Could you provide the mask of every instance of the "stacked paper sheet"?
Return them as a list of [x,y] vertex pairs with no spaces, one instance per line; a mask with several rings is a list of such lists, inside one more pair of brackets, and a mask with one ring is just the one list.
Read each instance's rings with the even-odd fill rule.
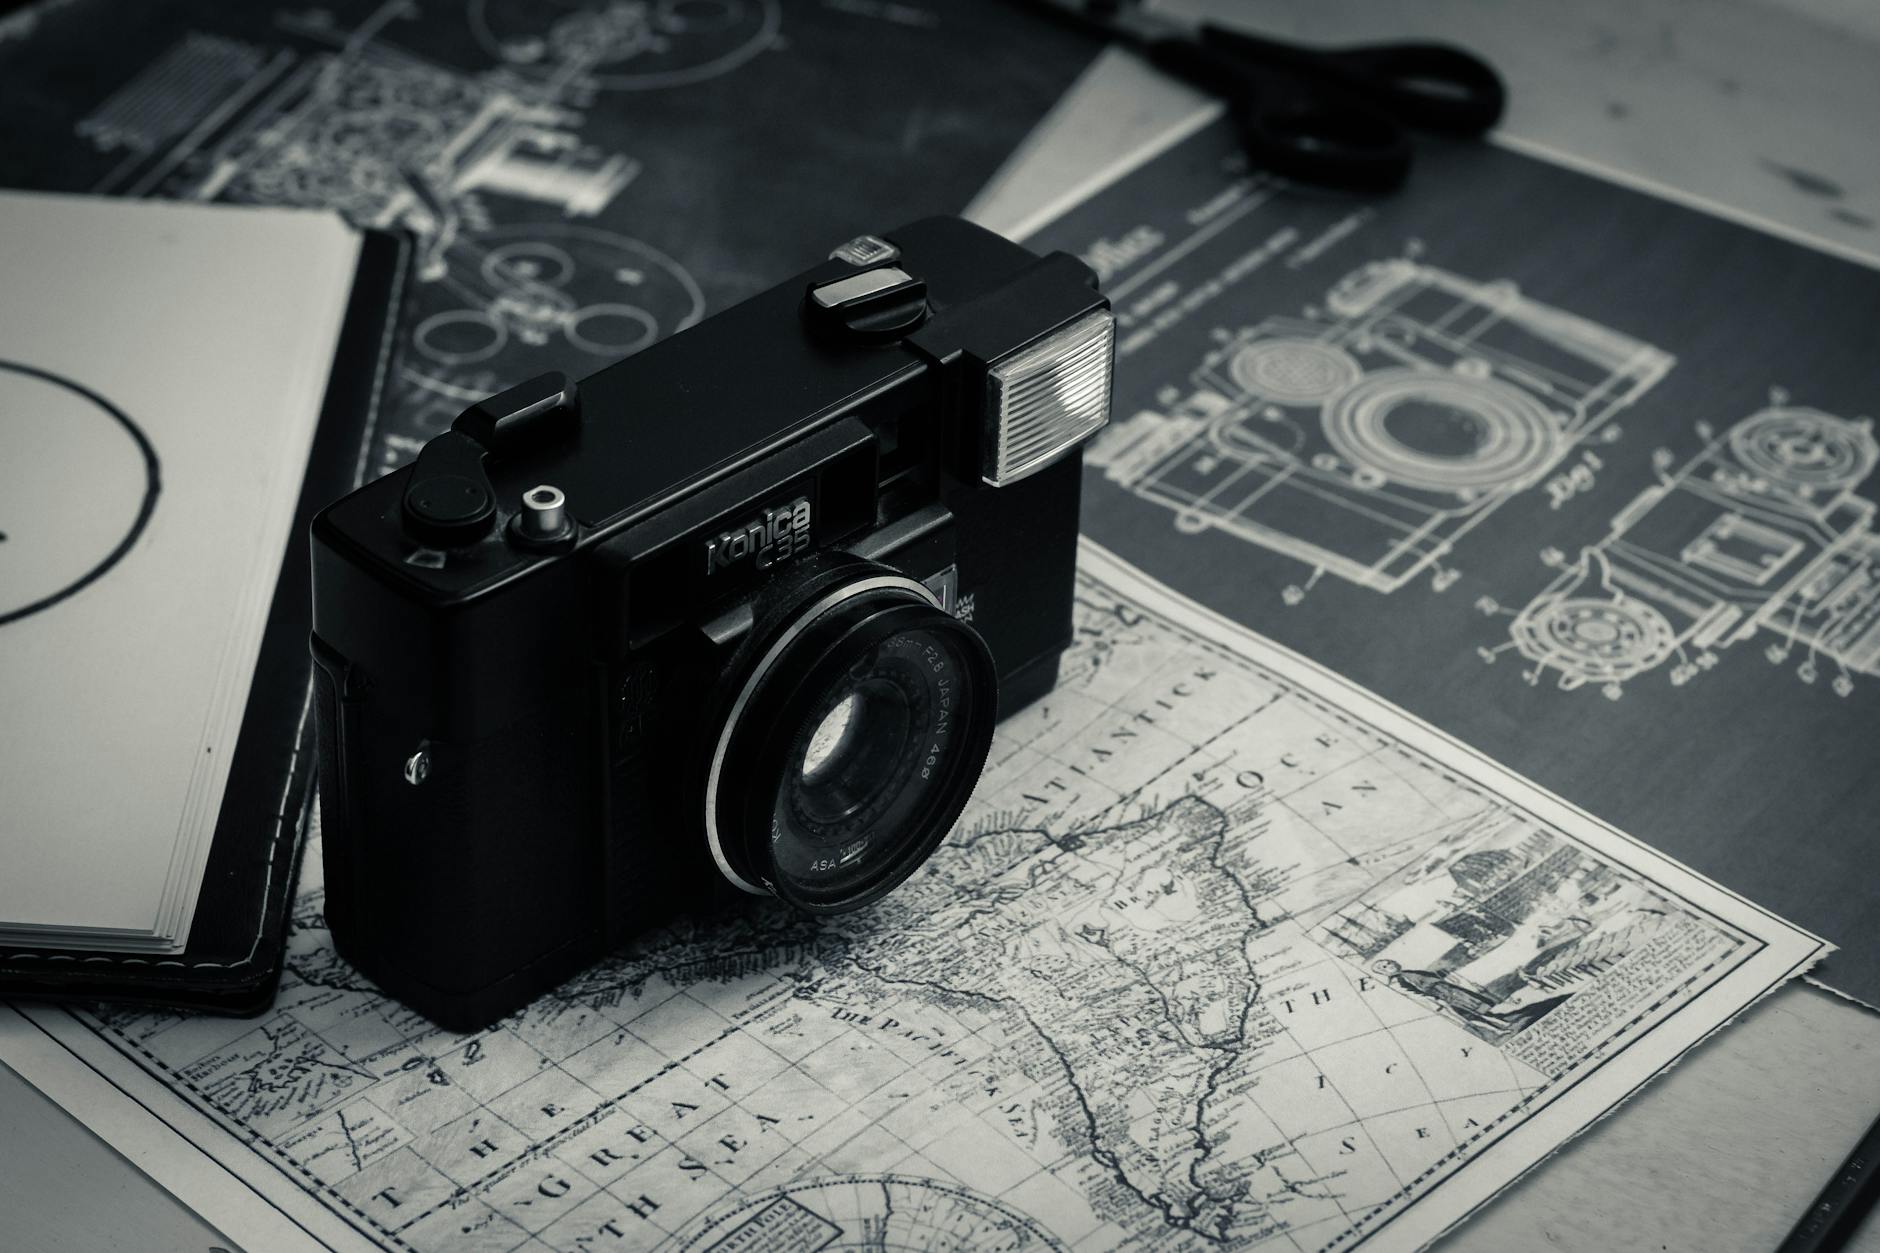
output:
[[188,933],[267,616],[292,522],[358,252],[358,236],[332,214],[0,193],[0,698],[0,944],[168,953],[181,949]]

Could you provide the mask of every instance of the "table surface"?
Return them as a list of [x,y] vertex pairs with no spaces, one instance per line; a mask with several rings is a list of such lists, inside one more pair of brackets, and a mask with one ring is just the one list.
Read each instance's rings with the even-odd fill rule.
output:
[[[1462,42],[1493,60],[1512,86],[1506,132],[1873,254],[1880,253],[1880,156],[1871,128],[1847,120],[1880,118],[1880,7],[1867,0],[1584,0],[1569,6],[1537,0],[1290,0],[1253,7],[1237,0],[1168,0],[1170,12],[1212,11],[1280,34],[1330,42],[1413,36]],[[1801,982],[1773,994],[1444,1240],[1444,1250],[1768,1249],[1778,1241],[1880,1110],[1880,1014]],[[23,1251],[210,1250],[234,1246],[10,1071],[0,1070],[0,1244]],[[974,217],[1007,228],[1190,112],[1197,98],[1121,53],[1106,54],[978,201]],[[1869,1219],[1851,1247],[1880,1253],[1880,1220]]]

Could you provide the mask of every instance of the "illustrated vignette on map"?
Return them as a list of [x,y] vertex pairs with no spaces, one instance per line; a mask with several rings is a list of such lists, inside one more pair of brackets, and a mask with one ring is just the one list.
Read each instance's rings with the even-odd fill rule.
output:
[[[1068,1253],[1066,1246],[1045,1228],[1039,1220],[1005,1203],[958,1182],[897,1174],[843,1174],[801,1180],[768,1188],[751,1197],[735,1200],[709,1210],[678,1236],[680,1253],[716,1253],[727,1246],[723,1242],[736,1239],[751,1220],[781,1201],[793,1201],[802,1193],[842,1188],[881,1188],[885,1194],[896,1188],[939,1195],[961,1201],[973,1209],[988,1211],[1012,1224],[1023,1242],[1001,1245],[1002,1250],[1016,1251],[1034,1248],[1050,1253]],[[771,1247],[808,1247],[799,1245],[730,1245],[733,1249]],[[828,1237],[834,1241],[850,1233],[832,1230]],[[885,1247],[897,1249],[908,1247],[897,1243]]]
[[[1623,870],[1711,924],[1734,945],[1631,1016],[1572,1067],[1553,1076],[1431,1164],[1421,1174],[1362,1215],[1352,1215],[1348,1228],[1321,1247],[1328,1252],[1368,1240],[1435,1190],[1439,1175],[1454,1174],[1514,1128],[1505,1126],[1517,1116],[1532,1117],[1669,1019],[1664,1017],[1634,1035],[1635,1028],[1677,998],[1694,999],[1768,945],[1663,884],[1656,876],[1627,862],[1617,862]],[[1614,861],[1515,801],[1486,788],[1465,771],[1456,771],[1360,718],[1324,701],[1295,682],[1142,602],[1080,565],[1079,590],[1101,589],[1104,598],[1137,614],[1184,645],[1249,672],[1307,706],[1487,802],[1523,826],[1542,831],[1600,861]],[[322,1180],[268,1136],[238,1122],[192,1080],[111,1024],[88,1019],[86,1025],[136,1066],[161,1073],[167,1086],[187,1091],[198,1111],[248,1145],[266,1145],[270,1163],[363,1236],[415,1253],[425,1253],[399,1235],[413,1223],[390,1229]],[[469,1184],[454,1185],[450,1195],[422,1217],[452,1206],[548,1154],[558,1144],[595,1124],[625,1099],[744,1028],[734,1023],[553,1133],[532,1141],[521,1153]],[[818,1182],[813,1175],[796,1187]],[[1203,617],[1216,616],[1196,606]]]
[[[1436,1160],[1381,1203],[1352,1218],[1347,1229],[1321,1246],[1317,1253],[1328,1253],[1364,1242],[1435,1189],[1434,1175],[1455,1173],[1476,1156],[1462,1157],[1464,1150],[1486,1139],[1479,1148],[1489,1148],[1513,1128],[1496,1131],[1518,1114],[1531,1117],[1573,1089],[1668,1019],[1663,1017],[1633,1036],[1634,1028],[1675,1000],[1692,1001],[1767,948],[1767,944],[1668,887],[1649,871],[1621,862],[1626,872],[1653,886],[1666,898],[1701,916],[1734,942],[1731,947],[1630,1017],[1567,1071],[1555,1074]],[[1611,860],[1518,803],[1486,789],[1479,781],[1436,761],[1341,708],[1335,707],[1254,659],[1242,655],[1124,594],[1089,569],[1088,554],[1093,550],[1120,565],[1123,561],[1089,540],[1084,540],[1077,573],[1079,595],[1091,584],[1103,589],[1107,598],[1155,622],[1158,628],[1227,662],[1258,673],[1262,680],[1300,702],[1463,790],[1503,810],[1515,822],[1549,834],[1599,860]],[[1343,687],[1348,683],[1311,660],[1269,639],[1266,644]],[[1246,629],[1197,603],[1187,602],[1198,616],[1215,620],[1232,633],[1246,633]],[[1453,746],[1456,740],[1431,727],[1433,733]],[[1363,1230],[1391,1210],[1396,1210],[1369,1231]],[[1171,598],[1187,600],[1171,589],[1164,589]],[[1405,711],[1398,711],[1407,718],[1426,726]]]

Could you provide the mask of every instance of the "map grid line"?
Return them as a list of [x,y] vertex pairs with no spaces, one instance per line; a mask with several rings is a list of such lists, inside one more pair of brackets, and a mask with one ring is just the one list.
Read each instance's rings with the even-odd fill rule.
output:
[[[1380,1023],[1379,1027],[1351,1036],[1341,1037],[1339,1043],[1377,1033],[1385,1034],[1404,1055],[1419,1084],[1430,1099],[1426,1102],[1417,1102],[1402,1109],[1435,1108],[1456,1146],[1405,1184],[1388,1156],[1372,1140],[1374,1152],[1400,1183],[1399,1190],[1382,1203],[1355,1217],[1345,1210],[1342,1202],[1333,1201],[1348,1220],[1346,1232],[1321,1247],[1325,1250],[1336,1249],[1349,1242],[1362,1242],[1383,1228],[1389,1222],[1378,1223],[1376,1219],[1390,1211],[1392,1217],[1404,1212],[1423,1196],[1431,1195],[1429,1189],[1409,1198],[1409,1204],[1403,1204],[1405,1197],[1437,1175],[1460,1168],[1465,1162],[1463,1152],[1470,1152],[1470,1160],[1484,1147],[1507,1134],[1509,1123],[1518,1117],[1530,1117],[1624,1052],[1659,1024],[1655,1022],[1643,1032],[1636,1032],[1638,1027],[1673,1001],[1701,994],[1703,990],[1715,984],[1729,969],[1733,969],[1766,946],[1764,941],[1749,936],[1711,911],[1682,897],[1667,887],[1649,870],[1621,860],[1620,864],[1627,873],[1649,884],[1669,899],[1679,902],[1684,908],[1706,920],[1731,939],[1732,947],[1683,980],[1634,1014],[1620,1027],[1606,1035],[1599,1045],[1576,1064],[1532,1090],[1517,1085],[1515,1091],[1521,1094],[1520,1099],[1510,1108],[1472,1135],[1465,1138],[1458,1137],[1441,1100],[1437,1098],[1427,1078],[1396,1036],[1394,1026]],[[1414,783],[1419,771],[1402,769],[1406,765],[1415,765],[1463,792],[1487,803],[1494,814],[1513,821],[1523,829],[1542,831],[1554,838],[1583,851],[1587,851],[1578,838],[1529,812],[1525,807],[1488,792],[1465,773],[1451,771],[1408,750],[1379,733],[1367,723],[1320,701],[1288,679],[1247,658],[1237,656],[1214,641],[1165,618],[1154,610],[1147,610],[1146,615],[1154,620],[1160,628],[1171,632],[1199,651],[1243,671],[1251,670],[1260,680],[1277,688],[1281,695],[1273,700],[1289,697],[1300,706],[1313,712],[1323,724],[1341,730],[1354,744],[1365,749],[1360,756],[1341,762],[1331,769],[1284,792],[1270,792],[1261,800],[1280,803],[1305,827],[1342,850],[1344,846],[1339,844],[1303,811],[1308,807],[1283,804],[1286,799],[1336,774],[1344,772],[1347,767],[1368,761],[1374,761],[1391,775],[1403,781],[1414,794],[1428,798]],[[246,1142],[267,1148],[270,1152],[269,1160],[290,1177],[298,1175],[297,1185],[322,1197],[368,1224],[372,1232],[379,1233],[373,1238],[391,1238],[400,1248],[410,1249],[414,1248],[331,1187],[321,1182],[313,1173],[298,1162],[282,1147],[261,1131],[242,1126],[223,1112],[212,1097],[190,1080],[183,1079],[169,1063],[137,1041],[126,1038],[107,1025],[101,1024],[89,1028],[116,1051],[144,1070],[168,1076],[170,1086],[183,1088],[194,1098],[193,1103],[219,1125],[231,1128]],[[709,1040],[676,1059],[668,1057],[664,1065],[652,1074],[644,1077],[615,1097],[608,1098],[567,1125],[547,1135],[531,1140],[512,1159],[468,1184],[455,1185],[448,1198],[435,1204],[412,1220],[396,1229],[402,1233],[415,1223],[452,1207],[462,1200],[478,1195],[482,1189],[513,1174],[523,1166],[546,1156],[575,1135],[595,1125],[618,1106],[623,1099],[706,1052],[733,1035],[743,1033],[761,1046],[765,1042],[746,1030],[745,1022],[733,1020]],[[1020,1017],[1026,1020],[1035,1039],[1040,1040],[1057,1056],[1071,1091],[1083,1100],[1087,1122],[1090,1128],[1092,1158],[1108,1170],[1146,1204],[1155,1205],[1131,1183],[1123,1173],[1119,1161],[1102,1143],[1093,1112],[1089,1109],[1088,1100],[1083,1094],[1074,1069],[1057,1044],[1034,1020],[1022,1004],[966,989],[928,985],[952,995],[982,1000],[1008,1010],[1016,1009]],[[1147,809],[1142,800],[1144,795],[1159,795],[1159,791],[1152,791],[1157,785],[1167,780],[1170,775],[1194,759],[1195,755],[1207,747],[1207,741],[1196,743],[1184,737],[1178,737],[1185,749],[1177,762],[1165,767],[1135,788],[1119,793],[1099,783],[1118,798],[1098,811],[1104,817],[1120,809],[1137,806]],[[1145,675],[1121,696],[1101,703],[1106,715],[1125,714],[1121,707],[1125,698],[1163,674],[1159,669]],[[1375,1118],[1384,1113],[1399,1112],[1403,1110],[1377,1111],[1360,1116],[1341,1092],[1339,1098],[1351,1119],[1320,1130],[1342,1130],[1355,1124],[1363,1129],[1366,1118]],[[1063,758],[1057,750],[1046,752],[1033,748],[1029,750],[1034,757],[1098,782],[1084,770]],[[907,982],[887,976],[882,971],[865,966],[851,954],[844,953],[843,957],[852,967],[885,983],[893,984]],[[396,1052],[401,1048],[415,1048],[422,1035],[407,1035],[394,1030],[393,1034],[397,1042],[390,1049],[378,1050],[380,1054]],[[1059,843],[1059,838],[1040,827],[1036,831],[1053,845],[1048,855],[1053,859],[1076,854]],[[1061,1155],[1057,1161],[1041,1161],[1024,1180],[1013,1180],[1010,1185],[1014,1188],[1040,1174],[1048,1174],[1065,1160]],[[566,1071],[558,1061],[544,1057],[546,1064],[576,1083],[591,1090],[591,1085]],[[346,1051],[335,1046],[303,1022],[300,1026],[311,1036],[320,1040],[341,1057],[351,1057]],[[1236,872],[1217,864],[1217,868],[1226,871],[1226,876],[1246,899],[1247,886]],[[525,1079],[490,1098],[477,1100],[476,1105],[494,1117],[499,1117],[490,1106],[494,1099],[509,1092]],[[809,1082],[816,1083],[815,1079],[802,1071],[798,1063],[779,1054],[788,1069]],[[921,1157],[925,1152],[898,1135],[894,1135],[895,1140],[902,1144],[911,1157]],[[614,1184],[603,1184],[589,1177],[588,1182],[595,1185],[597,1192],[619,1199],[618,1194],[612,1191]],[[758,946],[746,954],[757,961],[774,956],[774,951]],[[1293,1036],[1292,1045],[1299,1050],[1299,1055],[1310,1059],[1315,1051]],[[1088,819],[1073,826],[1077,834],[1085,834],[1098,824]],[[1277,920],[1264,920],[1250,907],[1249,918],[1267,927]],[[985,1117],[985,1111],[972,1111],[972,1118],[991,1128]],[[844,1105],[844,1114],[858,1109],[863,1097]],[[1256,1074],[1284,1058],[1253,1067],[1247,1074]],[[1101,586],[1108,586],[1086,573],[1081,577]],[[975,1038],[985,1029],[986,1023],[972,1029],[971,1033]],[[632,1032],[626,1023],[619,1023],[614,1030]],[[1299,1248],[1303,1248],[1288,1230],[1289,1241]],[[1494,1049],[1504,1065],[1508,1065],[1507,1056]],[[1246,1100],[1258,1110],[1258,1104],[1249,1097],[1243,1096],[1237,1099]],[[798,960],[807,960],[810,955],[806,952],[798,955]],[[1393,747],[1398,750],[1396,754],[1381,751]],[[1605,858],[1610,854],[1592,853],[1594,857]],[[1326,961],[1338,960],[1327,952]],[[1213,1081],[1217,1086],[1221,1076],[1218,1072]],[[1368,1128],[1364,1128],[1367,1140],[1372,1138]],[[391,1026],[391,1022],[381,1015],[380,1020]],[[1495,1090],[1495,1095],[1504,1094],[1506,1089]],[[1292,1029],[1288,1027],[1285,1031],[1290,1038]],[[742,1110],[742,1105],[734,1100],[734,1105]],[[1473,1093],[1472,1096],[1490,1095],[1486,1093]],[[876,1088],[886,1087],[890,1079]],[[1309,1226],[1317,1226],[1321,1223],[1316,1220]],[[649,1042],[642,1040],[649,1047],[656,1047]],[[1183,795],[1199,795],[1192,791]],[[1192,1169],[1200,1169],[1198,1161]],[[1196,1235],[1204,1234],[1197,1231],[1190,1232]],[[161,1035],[161,1030],[151,1035]],[[1156,986],[1152,980],[1148,986]],[[1026,751],[1023,746],[1017,751]]]

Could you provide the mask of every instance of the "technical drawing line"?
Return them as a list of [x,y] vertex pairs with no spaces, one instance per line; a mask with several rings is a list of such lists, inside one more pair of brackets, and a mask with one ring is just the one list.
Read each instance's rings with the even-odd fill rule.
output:
[[1216,235],[1230,225],[1270,200],[1273,193],[1272,188],[1250,180],[1248,193],[1243,201],[1201,229],[1152,263],[1113,288],[1109,293],[1113,301],[1119,300]]
[[1681,685],[1714,666],[1723,650],[1768,628],[1776,637],[1764,652],[1777,665],[1803,649],[1795,674],[1805,683],[1815,682],[1823,655],[1836,667],[1830,687],[1840,697],[1852,692],[1855,674],[1880,675],[1880,540],[1872,527],[1877,505],[1856,492],[1880,464],[1872,423],[1787,404],[1780,400],[1708,438],[1706,446],[1675,471],[1661,470],[1658,480],[1616,513],[1603,540],[1586,547],[1509,624],[1510,639],[1533,665],[1533,674],[1553,673],[1562,691],[1595,683],[1609,699],[1619,699],[1627,682],[1671,661],[1671,683]]
[[1090,448],[1087,463],[1133,494],[1172,510],[1185,534],[1216,529],[1387,595],[1428,570],[1438,591],[1455,581],[1456,572],[1439,566],[1460,539],[1513,496],[1537,485],[1619,411],[1656,383],[1674,364],[1669,354],[1526,297],[1508,282],[1480,283],[1404,259],[1367,264],[1341,279],[1308,318],[1274,317],[1236,331],[1226,329],[1192,375],[1186,395],[1112,426]]

